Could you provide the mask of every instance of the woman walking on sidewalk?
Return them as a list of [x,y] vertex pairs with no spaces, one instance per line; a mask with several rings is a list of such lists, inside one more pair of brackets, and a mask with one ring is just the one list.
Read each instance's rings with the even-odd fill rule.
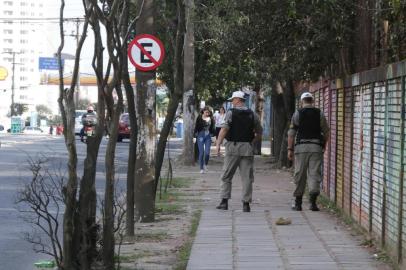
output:
[[218,138],[218,136],[222,126],[224,124],[225,116],[225,111],[224,107],[220,107],[219,112],[216,116],[215,114],[215,121],[216,131],[215,133],[216,137],[216,141]]
[[202,111],[202,112],[198,117],[196,121],[195,129],[194,133],[197,139],[199,157],[200,173],[207,171],[207,167],[210,155],[211,140],[211,136],[215,134],[215,122],[210,110],[207,106]]

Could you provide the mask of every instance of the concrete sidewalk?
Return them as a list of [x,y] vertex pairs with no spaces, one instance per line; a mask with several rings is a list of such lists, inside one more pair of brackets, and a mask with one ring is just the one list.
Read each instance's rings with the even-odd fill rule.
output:
[[[241,199],[241,182],[238,171],[233,180],[233,192],[228,211],[214,209],[220,200],[218,193],[221,171],[221,159],[215,158],[211,163],[210,172],[196,177],[200,177],[207,189],[203,197],[206,202],[191,253],[187,268],[188,270],[213,269],[268,269],[316,270],[349,269],[353,270],[386,269],[392,269],[391,267],[374,259],[374,254],[367,249],[361,246],[361,237],[356,235],[339,220],[327,211],[315,212],[308,210],[308,201],[304,200],[304,211],[298,212],[290,210],[292,193],[294,186],[289,173],[270,169],[264,158],[258,157],[255,161],[255,177],[253,201],[250,213],[243,213]],[[289,218],[293,221],[291,225],[275,225],[275,221],[280,217]]]

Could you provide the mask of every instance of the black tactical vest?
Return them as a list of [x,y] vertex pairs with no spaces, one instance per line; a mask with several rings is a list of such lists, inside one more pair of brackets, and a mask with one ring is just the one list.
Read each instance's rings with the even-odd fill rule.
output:
[[252,110],[248,109],[244,110],[236,109],[232,109],[232,119],[230,128],[226,136],[227,141],[238,142],[250,142],[255,138],[254,129],[254,114]]
[[[323,145],[323,137],[321,132],[320,119],[320,109],[316,108],[303,108],[298,110],[299,114],[299,123],[298,132],[296,136],[296,145],[298,144],[311,143],[316,144]],[[312,141],[308,140],[318,140],[318,142]]]

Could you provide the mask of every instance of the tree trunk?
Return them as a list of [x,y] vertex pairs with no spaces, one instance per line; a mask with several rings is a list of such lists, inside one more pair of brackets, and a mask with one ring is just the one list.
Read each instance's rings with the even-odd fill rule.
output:
[[183,73],[182,54],[183,50],[185,26],[184,8],[181,0],[177,0],[177,16],[178,20],[176,37],[174,44],[173,68],[174,88],[174,92],[172,95],[168,105],[167,114],[161,131],[157,149],[157,161],[155,167],[155,192],[156,192],[164,157],[164,153],[166,146],[167,138],[172,127],[174,118],[180,101],[181,101],[183,93]]
[[194,153],[194,148],[193,137],[195,121],[194,92],[194,82],[195,76],[194,63],[195,59],[194,46],[194,24],[193,20],[194,14],[194,0],[186,0],[185,5],[186,33],[184,43],[184,83],[183,106],[183,123],[184,127],[183,146],[183,157],[184,165],[191,166],[195,164]]
[[[123,99],[121,91],[121,85],[119,85],[115,88],[118,95],[118,102],[112,115],[111,128],[112,131],[110,135],[106,150],[105,160],[106,174],[106,183],[104,201],[103,243],[103,260],[105,269],[114,269],[114,253],[115,249],[114,226],[114,209],[115,187],[115,166],[114,164],[116,147],[118,135],[118,126],[120,114],[122,113],[123,103]],[[115,104],[109,104],[112,108]]]
[[[92,137],[87,137],[87,154],[84,163],[84,169],[83,176],[80,183],[79,206],[79,218],[81,235],[80,240],[80,261],[81,269],[90,269],[92,263],[97,254],[96,253],[97,232],[96,221],[96,208],[97,198],[95,186],[97,159],[100,144],[102,136],[98,136]],[[97,103],[100,104],[100,99]]]
[[273,110],[272,115],[274,115],[273,120],[274,120],[273,125],[273,142],[274,150],[273,148],[274,157],[279,159],[280,153],[283,137],[283,133],[285,126],[286,122],[285,115],[286,115],[284,107],[283,98],[283,94],[277,90],[277,84],[275,83],[272,88],[271,97],[272,106]]
[[62,266],[64,270],[73,270],[78,268],[78,251],[74,246],[80,232],[75,227],[75,222],[77,219],[77,191],[78,187],[77,168],[77,153],[75,141],[74,127],[75,123],[75,114],[74,91],[78,75],[79,61],[82,47],[86,37],[87,28],[89,21],[86,17],[83,27],[83,31],[76,49],[74,70],[73,71],[72,82],[69,88],[65,88],[63,81],[63,70],[61,56],[64,45],[64,31],[63,24],[64,20],[63,15],[64,13],[65,1],[61,0],[61,4],[59,21],[61,42],[57,54],[59,66],[59,94],[58,103],[61,113],[64,126],[64,132],[65,144],[68,151],[68,180],[62,191],[64,198],[65,209],[63,219],[63,253]]
[[[135,187],[134,191],[135,195],[136,219],[141,222],[150,222],[154,221],[155,189],[155,157],[156,135],[156,88],[155,71],[144,72],[136,70],[137,85],[136,98],[137,108],[136,108],[138,124],[137,151],[137,158],[135,166]],[[139,10],[144,2],[143,11],[140,16],[136,29],[137,34],[155,34],[154,23],[154,0],[139,0],[137,10]]]
[[[259,118],[260,120],[261,126],[263,126],[264,116],[263,108],[264,106],[264,98],[262,89],[260,84],[256,84],[253,89],[256,94],[255,105],[255,112]],[[259,155],[261,155],[262,141],[262,140],[258,141],[257,141],[254,146],[254,154]]]
[[355,28],[354,35],[355,44],[354,46],[355,68],[355,72],[358,72],[370,69],[372,66],[372,62],[371,64],[373,54],[372,45],[372,20],[370,5],[372,1],[364,0],[358,0],[356,6]]
[[[124,86],[127,99],[128,107],[128,111],[131,129],[130,138],[129,153],[127,171],[127,192],[126,201],[127,205],[126,212],[126,236],[134,236],[134,189],[135,167],[137,146],[137,121],[135,108],[134,91],[130,81],[130,77],[128,72],[128,67],[127,46],[123,46],[122,54],[123,62],[123,68],[122,79]],[[123,16],[125,17],[122,25],[128,25],[129,8],[125,8]],[[127,33],[122,33],[123,40]],[[126,5],[128,2],[126,0]]]
[[275,123],[274,124],[274,142],[273,144],[275,148],[274,154],[278,159],[278,163],[279,167],[291,165],[287,159],[287,133],[289,126],[290,120],[293,114],[295,107],[295,101],[293,81],[289,80],[283,84],[283,86],[279,84],[279,87],[276,83],[272,89],[272,104]]

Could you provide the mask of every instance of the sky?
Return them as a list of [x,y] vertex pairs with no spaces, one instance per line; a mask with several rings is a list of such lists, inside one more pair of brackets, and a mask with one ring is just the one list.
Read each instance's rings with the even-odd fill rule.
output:
[[[83,18],[84,16],[82,0],[65,0],[64,18],[73,18],[64,24],[65,32],[65,45],[62,53],[73,55],[75,54],[77,40],[76,42],[76,35],[77,35],[75,18]],[[81,61],[81,73],[92,73],[93,75],[93,70],[91,66],[91,63],[93,55],[93,40],[91,33],[91,28],[85,42],[84,46],[82,50]],[[55,23],[52,28],[52,34],[47,36],[49,43],[50,47],[52,51],[50,57],[54,53],[56,53],[60,44],[59,29],[59,25]],[[55,12],[55,17],[59,17],[60,1],[48,0],[50,2],[48,8],[51,14]],[[65,66],[66,71],[73,69],[74,61],[66,61]],[[79,28],[79,34],[81,34],[83,26],[83,22],[81,22]]]

